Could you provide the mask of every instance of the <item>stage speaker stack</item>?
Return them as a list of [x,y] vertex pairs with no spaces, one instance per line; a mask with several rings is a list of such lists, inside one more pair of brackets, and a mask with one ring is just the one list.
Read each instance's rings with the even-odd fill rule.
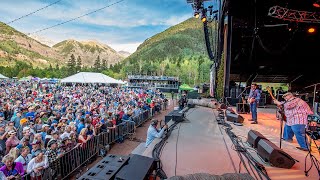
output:
[[262,134],[257,131],[253,130],[250,130],[248,133],[247,141],[250,146],[254,148],[257,148],[258,142],[262,139],[268,139],[262,135]]
[[295,161],[290,155],[286,153],[278,147],[273,143],[266,139],[260,139],[257,146],[257,150],[258,154],[264,161],[269,162],[271,166],[282,168],[290,169],[295,163]]
[[245,114],[250,113],[250,108],[249,104],[245,103],[237,103],[237,113],[240,114]]
[[234,112],[227,109],[225,112],[226,120],[231,122],[238,123],[242,123],[244,122],[244,118],[240,115],[235,113]]

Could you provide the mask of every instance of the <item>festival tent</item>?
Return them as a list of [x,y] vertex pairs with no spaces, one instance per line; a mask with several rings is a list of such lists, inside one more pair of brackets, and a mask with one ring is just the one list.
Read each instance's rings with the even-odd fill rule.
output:
[[183,84],[179,86],[179,90],[187,90],[188,91],[193,90],[195,89],[186,84]]
[[5,76],[1,74],[0,74],[0,79],[7,79],[9,78]]
[[62,83],[98,83],[115,84],[123,84],[120,81],[110,77],[101,73],[85,72],[81,72],[76,74],[75,74],[71,76],[65,78],[60,81]]

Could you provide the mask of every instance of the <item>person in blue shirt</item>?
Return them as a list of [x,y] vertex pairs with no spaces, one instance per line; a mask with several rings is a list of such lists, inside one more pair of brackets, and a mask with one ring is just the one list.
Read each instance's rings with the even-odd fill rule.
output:
[[168,128],[168,127],[166,124],[163,128],[159,129],[157,128],[160,124],[161,120],[152,119],[151,123],[147,131],[147,135],[146,144],[145,146],[148,147],[152,142],[155,138],[161,138],[164,132],[164,130]]
[[248,120],[250,121],[254,121],[250,124],[258,124],[257,115],[257,109],[261,95],[260,91],[257,87],[257,84],[252,84],[251,87],[248,99],[248,103],[250,104],[250,108],[252,116],[252,119]]

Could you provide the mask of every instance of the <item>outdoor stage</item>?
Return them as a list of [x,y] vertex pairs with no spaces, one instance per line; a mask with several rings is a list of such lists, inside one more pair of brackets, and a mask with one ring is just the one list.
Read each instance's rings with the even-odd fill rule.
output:
[[[219,125],[215,118],[218,112],[210,108],[196,106],[195,108],[191,108],[186,114],[187,121],[178,124],[167,141],[161,155],[161,160],[163,164],[163,169],[169,178],[176,175],[184,175],[196,173],[208,173],[216,175],[221,175],[225,173],[234,173],[239,172],[239,157],[236,151],[232,149],[232,142],[221,125]],[[314,167],[310,172],[309,178],[305,176],[304,167],[306,152],[295,149],[298,145],[295,139],[293,143],[282,141],[282,149],[298,161],[291,169],[284,169],[273,167],[265,163],[258,157],[256,152],[250,151],[253,157],[266,167],[269,177],[273,180],[280,179],[287,180],[292,179],[296,180],[309,179],[319,179],[318,173]],[[259,125],[252,125],[247,120],[251,116],[248,114],[241,114],[245,119],[244,126],[238,126],[230,125],[235,129],[231,130],[245,142],[250,129],[258,131],[279,147],[280,120],[276,120],[275,114],[276,108],[260,108],[258,112]],[[318,150],[313,149],[313,153],[316,158],[320,160]],[[241,173],[246,173],[244,167],[241,167]],[[310,160],[308,159],[308,166],[310,166]]]

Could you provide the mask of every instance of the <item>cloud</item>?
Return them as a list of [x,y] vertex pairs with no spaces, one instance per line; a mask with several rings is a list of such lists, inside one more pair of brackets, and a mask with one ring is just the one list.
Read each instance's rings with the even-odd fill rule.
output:
[[[51,40],[57,42],[67,39],[86,40],[91,39],[95,39],[104,43],[115,46],[115,49],[133,52],[140,43],[154,35],[166,29],[171,26],[179,23],[187,19],[192,16],[192,7],[183,0],[123,0],[125,1],[92,14],[60,26],[35,34]],[[63,0],[52,6],[11,24],[16,29],[25,33],[33,32],[71,19],[82,15],[118,1],[119,0],[92,0],[88,1],[70,0]],[[0,1],[0,11],[2,15],[0,21],[7,22],[45,6],[57,0],[15,0],[13,4],[11,1]]]

